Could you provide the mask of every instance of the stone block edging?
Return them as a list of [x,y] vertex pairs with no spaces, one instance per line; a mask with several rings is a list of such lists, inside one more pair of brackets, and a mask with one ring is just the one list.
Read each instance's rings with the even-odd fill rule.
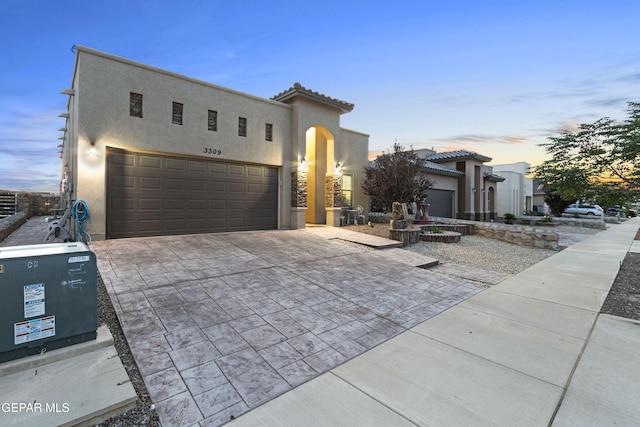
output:
[[12,233],[26,222],[28,218],[25,212],[19,212],[17,213],[2,219],[0,219],[0,241],[2,241]]

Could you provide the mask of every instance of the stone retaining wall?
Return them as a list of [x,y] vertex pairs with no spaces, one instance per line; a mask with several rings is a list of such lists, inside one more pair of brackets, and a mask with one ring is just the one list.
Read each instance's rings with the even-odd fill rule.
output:
[[27,216],[25,212],[19,212],[15,214],[2,219],[0,219],[0,241],[2,241],[7,237],[14,231],[22,225],[27,221]]
[[[554,225],[565,225],[569,226],[586,228],[599,229],[603,230],[606,229],[606,225],[602,218],[593,216],[571,217],[566,217],[552,217]],[[522,217],[525,218],[544,218],[542,217]]]
[[542,228],[538,228],[527,226],[475,221],[436,217],[430,218],[438,223],[451,224],[464,224],[470,226],[472,234],[477,234],[482,236],[515,244],[553,250],[558,250],[558,233],[547,227]]

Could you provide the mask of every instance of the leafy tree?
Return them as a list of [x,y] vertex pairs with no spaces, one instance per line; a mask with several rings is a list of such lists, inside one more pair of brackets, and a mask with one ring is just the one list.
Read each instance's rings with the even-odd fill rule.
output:
[[551,189],[545,193],[544,200],[549,207],[551,214],[557,217],[561,217],[564,210],[573,202],[565,200],[556,192]]
[[425,160],[416,154],[411,147],[408,151],[396,142],[393,147],[393,152],[384,153],[377,158],[364,168],[365,178],[362,184],[363,192],[372,197],[373,203],[391,211],[392,202],[410,203],[420,200],[426,197],[427,190],[433,187],[434,182],[427,177],[428,171],[425,165]]
[[[640,103],[630,103],[627,111],[628,117],[624,122],[619,123],[609,118],[602,118],[590,124],[581,124],[576,132],[565,132],[558,136],[549,138],[550,142],[541,144],[552,158],[535,168],[535,175],[553,188],[556,194],[566,201],[574,201],[578,199],[596,199],[615,187],[631,196],[640,190]],[[600,184],[607,182],[605,186]]]

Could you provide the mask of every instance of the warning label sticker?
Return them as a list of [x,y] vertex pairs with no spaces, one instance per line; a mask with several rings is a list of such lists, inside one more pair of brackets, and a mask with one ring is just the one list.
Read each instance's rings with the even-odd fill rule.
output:
[[49,316],[38,319],[34,319],[27,321],[19,322],[14,324],[14,344],[16,345],[49,337],[55,336],[55,316]]
[[45,286],[43,282],[38,284],[24,285],[24,317],[26,318],[45,315]]
[[74,263],[85,262],[89,262],[90,260],[90,256],[88,255],[84,255],[86,256],[79,256],[69,257],[68,259],[68,263]]

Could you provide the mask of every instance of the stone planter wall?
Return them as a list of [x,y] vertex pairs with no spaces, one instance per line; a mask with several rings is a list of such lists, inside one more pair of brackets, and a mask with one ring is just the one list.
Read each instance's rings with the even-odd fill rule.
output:
[[558,233],[551,228],[547,227],[538,228],[529,226],[501,224],[497,223],[473,221],[436,217],[431,217],[436,223],[451,224],[463,224],[471,226],[471,233],[480,235],[484,237],[503,241],[515,244],[553,250],[558,250]]
[[404,247],[413,244],[418,243],[420,239],[421,229],[419,228],[393,229],[389,228],[390,235],[390,239],[402,242]]

